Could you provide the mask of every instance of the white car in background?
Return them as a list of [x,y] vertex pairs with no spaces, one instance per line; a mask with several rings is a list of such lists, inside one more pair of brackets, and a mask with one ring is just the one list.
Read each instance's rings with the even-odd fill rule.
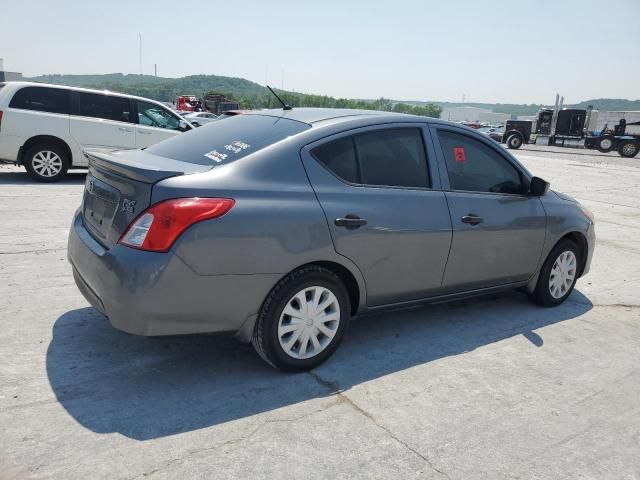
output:
[[207,112],[185,112],[180,115],[194,125],[196,124],[203,125],[217,120],[218,116],[214,114]]
[[24,166],[29,174],[39,181],[52,182],[61,179],[71,167],[87,167],[88,162],[83,153],[84,148],[142,149],[193,128],[191,123],[160,103],[149,99],[104,91],[27,82],[0,82],[0,160]]

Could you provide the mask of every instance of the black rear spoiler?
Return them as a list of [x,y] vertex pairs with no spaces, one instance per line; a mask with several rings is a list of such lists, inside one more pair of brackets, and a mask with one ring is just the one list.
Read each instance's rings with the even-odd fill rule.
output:
[[120,150],[88,149],[83,152],[89,163],[89,169],[93,168],[106,173],[111,172],[121,176],[145,183],[153,184],[166,178],[195,173],[200,173],[211,169],[213,165],[194,164],[151,154],[141,150]]

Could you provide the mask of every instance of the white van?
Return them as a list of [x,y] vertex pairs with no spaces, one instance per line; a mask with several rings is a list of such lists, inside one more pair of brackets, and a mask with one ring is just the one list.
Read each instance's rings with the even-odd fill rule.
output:
[[153,100],[122,94],[71,87],[25,82],[0,82],[0,160],[11,162],[24,166],[35,179],[45,182],[57,181],[65,175],[68,168],[87,166],[87,160],[81,152],[88,147],[101,147],[123,149],[145,148],[187,130],[193,129],[193,125],[160,103]]

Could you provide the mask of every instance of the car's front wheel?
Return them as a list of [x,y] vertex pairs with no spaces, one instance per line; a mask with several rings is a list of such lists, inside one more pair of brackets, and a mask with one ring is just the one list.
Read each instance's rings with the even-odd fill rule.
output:
[[265,300],[257,319],[252,340],[253,345],[259,355],[267,362],[277,368],[288,371],[303,371],[311,369],[325,361],[337,348],[342,338],[350,316],[350,303],[348,293],[340,278],[332,272],[322,267],[311,265],[292,272],[281,280],[272,290]]
[[558,305],[565,301],[567,297],[571,294],[577,280],[580,262],[580,252],[576,244],[572,240],[564,239],[559,242],[551,252],[542,267],[540,273],[536,287],[531,297],[534,302],[542,306],[549,307]]
[[48,144],[44,143],[35,145],[27,149],[24,155],[23,163],[28,173],[37,180],[43,182],[54,182],[59,180],[64,177],[67,171],[69,163],[66,152],[55,144]]

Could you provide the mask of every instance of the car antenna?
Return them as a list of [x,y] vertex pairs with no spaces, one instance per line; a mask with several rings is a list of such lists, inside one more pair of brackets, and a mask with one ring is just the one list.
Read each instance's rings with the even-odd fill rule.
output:
[[282,109],[285,110],[292,110],[292,107],[284,102],[275,92],[268,84],[267,87],[269,90],[277,99],[282,105]]

